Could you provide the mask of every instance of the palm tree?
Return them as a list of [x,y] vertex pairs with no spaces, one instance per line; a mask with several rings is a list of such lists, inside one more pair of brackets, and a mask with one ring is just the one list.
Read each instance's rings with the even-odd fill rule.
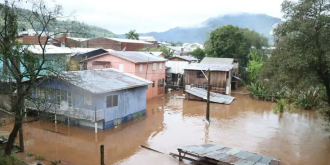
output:
[[129,32],[125,34],[126,38],[128,39],[139,40],[139,34],[135,31],[137,30],[130,30]]

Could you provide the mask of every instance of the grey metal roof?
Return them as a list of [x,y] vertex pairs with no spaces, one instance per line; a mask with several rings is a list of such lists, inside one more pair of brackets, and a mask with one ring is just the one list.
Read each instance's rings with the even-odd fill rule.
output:
[[191,154],[200,158],[205,158],[214,160],[219,161],[218,164],[222,164],[243,165],[279,165],[280,161],[279,159],[263,155],[250,152],[231,148],[220,145],[210,144],[204,144],[202,145],[194,145],[178,147],[178,150],[181,150],[185,152],[191,153]]
[[115,38],[103,37],[105,38],[116,41],[120,42],[129,43],[136,43],[147,44],[151,45],[152,43],[147,42],[139,40],[125,39],[119,38]]
[[188,65],[183,69],[188,70],[206,70],[210,69],[212,71],[228,71],[232,69],[234,65],[222,64],[206,64],[196,63],[192,63]]
[[156,62],[164,62],[168,60],[162,57],[158,57],[147,52],[128,51],[111,51],[113,52],[109,52],[109,54],[119,57],[120,57],[129,61],[136,63]]
[[192,56],[179,56],[175,55],[170,58],[168,59],[175,58],[180,58],[187,61],[198,61],[198,59]]
[[[210,101],[212,102],[224,104],[231,104],[231,102],[236,98],[226,95],[220,94],[212,92],[210,92]],[[184,90],[188,93],[201,98],[205,100],[206,100],[207,96],[207,90],[200,88],[194,87],[192,88]]]
[[222,58],[208,57],[204,57],[202,61],[199,63],[204,64],[233,64],[234,60],[233,58]]
[[147,86],[147,85],[152,83],[152,82],[136,76],[128,73],[118,71],[117,69],[109,68],[107,69],[90,70],[74,71],[64,72],[64,76],[67,81],[72,84],[79,87],[96,94],[106,93],[108,92],[115,91],[132,88],[142,86]]

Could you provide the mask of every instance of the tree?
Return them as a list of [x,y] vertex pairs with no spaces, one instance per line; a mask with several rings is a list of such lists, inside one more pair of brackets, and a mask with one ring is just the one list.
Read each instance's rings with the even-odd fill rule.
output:
[[128,39],[139,40],[139,34],[135,31],[137,30],[130,30],[129,32],[125,34],[126,38]]
[[283,17],[284,21],[278,24],[274,30],[275,44],[276,47],[268,61],[264,65],[261,74],[261,80],[268,79],[267,84],[269,90],[276,91],[284,88],[291,91],[306,91],[311,88],[321,88],[325,94],[323,99],[327,106],[322,113],[326,121],[330,122],[330,44],[329,46],[330,38],[330,14],[330,1],[326,0],[301,0],[297,2],[285,0],[282,4]]
[[256,49],[251,49],[249,54],[248,56],[250,59],[247,66],[247,71],[249,74],[249,81],[253,82],[255,83],[258,79],[258,75],[261,68],[264,62],[262,56],[259,55]]
[[240,29],[239,27],[231,25],[226,25],[228,26],[223,26],[212,31],[209,37],[205,44],[205,50],[208,55],[212,57],[229,58],[233,58],[237,59],[242,66],[246,66],[248,61],[248,55],[252,46],[260,50],[262,46],[268,46],[268,39],[254,31],[250,31],[249,29]]
[[192,53],[191,51],[191,54],[200,61],[205,57],[205,53],[204,50],[198,47],[199,48],[195,49]]
[[[25,107],[24,103],[26,99],[32,99],[31,96],[32,90],[35,89],[45,75],[50,74],[56,75],[60,73],[56,66],[60,66],[65,67],[65,64],[58,61],[51,61],[45,54],[46,46],[50,39],[54,37],[55,34],[50,33],[47,31],[51,26],[55,26],[57,19],[61,19],[62,11],[62,7],[59,5],[49,8],[43,0],[29,1],[32,7],[32,11],[28,14],[22,14],[20,10],[16,7],[20,5],[20,1],[13,0],[11,3],[7,2],[1,10],[0,37],[0,60],[4,67],[1,66],[1,82],[9,82],[14,85],[7,89],[9,94],[14,93],[16,98],[11,110],[15,115],[15,120],[13,129],[10,134],[5,149],[5,155],[10,155],[13,148],[13,144],[19,131],[20,137],[19,141],[20,143],[21,151],[24,151],[24,147],[22,129],[22,124],[29,122],[36,121],[38,118],[29,121],[23,120],[25,113],[24,111]],[[42,53],[41,55],[36,55],[29,50],[29,46],[22,46],[16,39],[18,27],[18,17],[21,19],[25,19],[37,33],[39,45],[38,46]],[[46,35],[46,42],[41,42],[41,36],[42,34]],[[24,82],[29,79],[29,84]],[[37,29],[35,27],[43,27]]]
[[159,47],[159,51],[163,52],[165,54],[165,58],[168,58],[173,56],[174,52],[174,50],[170,50],[170,49],[164,46],[160,46],[162,47]]

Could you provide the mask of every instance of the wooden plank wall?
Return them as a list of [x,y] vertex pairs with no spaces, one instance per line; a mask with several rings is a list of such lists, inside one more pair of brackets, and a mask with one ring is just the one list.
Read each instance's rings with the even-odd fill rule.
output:
[[[212,87],[221,88],[226,89],[226,77],[228,72],[220,71],[212,71],[210,77],[211,75],[211,80],[210,85],[212,90]],[[207,80],[205,77],[199,78],[197,78],[197,75],[199,71],[193,70],[185,70],[185,85],[189,85],[194,84],[195,86],[198,85],[206,85],[207,87]],[[205,74],[208,75],[207,71],[204,71]]]

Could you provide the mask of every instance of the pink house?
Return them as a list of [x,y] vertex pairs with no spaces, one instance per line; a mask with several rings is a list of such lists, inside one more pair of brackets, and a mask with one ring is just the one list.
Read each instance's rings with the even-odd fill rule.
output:
[[165,63],[167,60],[161,57],[158,57],[145,52],[125,51],[110,51],[109,53],[97,55],[86,59],[82,61],[86,67],[85,69],[91,70],[91,69],[114,68],[124,72],[130,73],[153,82],[154,83],[148,86],[147,95],[147,99],[150,99],[159,96],[163,95],[165,92]]

